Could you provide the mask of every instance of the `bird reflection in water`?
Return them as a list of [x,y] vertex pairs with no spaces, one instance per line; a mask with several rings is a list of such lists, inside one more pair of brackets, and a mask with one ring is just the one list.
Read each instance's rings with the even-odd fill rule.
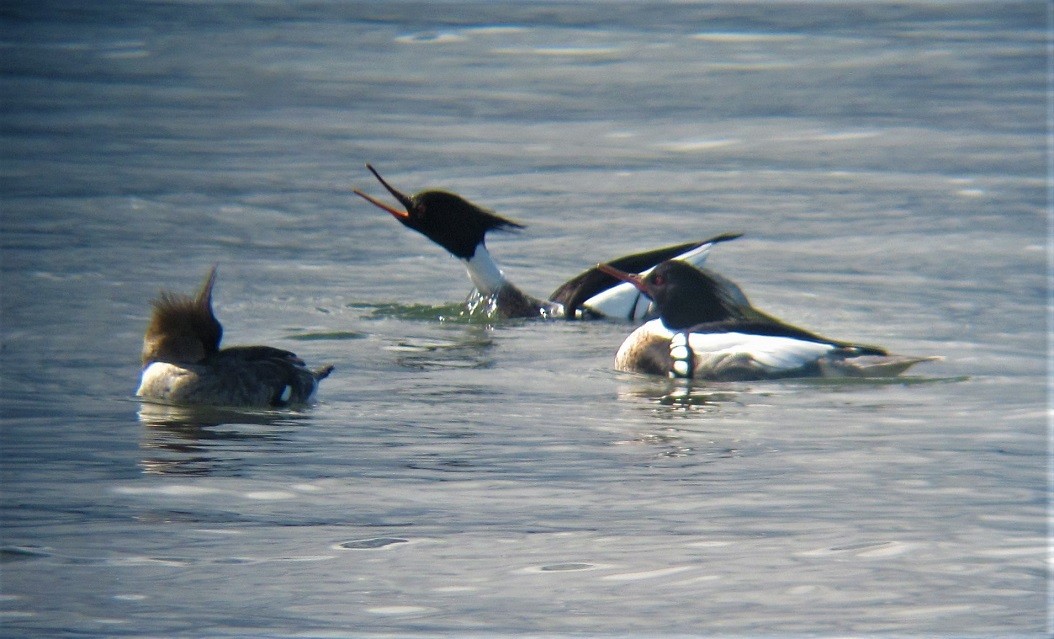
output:
[[692,458],[692,464],[705,463],[741,456],[739,439],[719,427],[712,431],[708,426],[716,423],[710,418],[738,403],[736,390],[725,385],[720,388],[696,381],[632,375],[632,383],[619,384],[618,399],[650,414],[654,427],[617,442],[623,445],[645,446],[654,452],[653,458]]
[[[620,400],[636,402],[645,401],[648,408],[657,410],[661,413],[677,412],[682,414],[701,411],[715,412],[725,405],[736,400],[737,393],[726,385],[719,388],[714,385],[682,379],[658,378],[650,378],[634,375],[633,384],[620,385],[618,396]],[[655,405],[665,408],[657,409]]]
[[253,463],[248,459],[266,453],[268,448],[286,443],[289,431],[306,417],[290,411],[242,410],[211,407],[192,407],[142,403],[137,417],[143,426],[140,447],[143,452],[140,466],[145,474],[206,476],[211,475],[238,476],[244,467]]

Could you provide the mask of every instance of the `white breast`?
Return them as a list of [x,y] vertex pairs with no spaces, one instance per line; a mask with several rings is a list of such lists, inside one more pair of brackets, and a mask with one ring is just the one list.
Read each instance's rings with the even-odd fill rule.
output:
[[660,320],[656,319],[649,321],[635,329],[623,342],[616,354],[615,365],[618,370],[629,371],[635,371],[639,370],[636,360],[643,349],[653,340],[670,340],[674,334]]
[[142,372],[141,383],[136,393],[137,396],[155,400],[166,401],[178,400],[187,386],[192,384],[197,380],[198,376],[195,372],[173,364],[161,362],[153,362]]

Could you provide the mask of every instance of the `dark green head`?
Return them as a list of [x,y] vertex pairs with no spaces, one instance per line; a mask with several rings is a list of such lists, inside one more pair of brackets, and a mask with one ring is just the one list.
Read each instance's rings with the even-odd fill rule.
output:
[[453,193],[435,190],[423,191],[409,197],[391,186],[367,163],[368,168],[388,191],[398,200],[405,210],[400,210],[355,189],[356,194],[389,213],[405,226],[421,233],[459,258],[467,260],[472,258],[476,251],[476,247],[483,244],[487,232],[491,230],[513,230],[525,228],[519,224],[501,217],[468,201]]

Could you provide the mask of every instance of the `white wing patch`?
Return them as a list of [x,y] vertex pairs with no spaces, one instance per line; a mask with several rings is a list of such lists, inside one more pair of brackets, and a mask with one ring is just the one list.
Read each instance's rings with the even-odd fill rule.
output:
[[[612,319],[623,319],[631,321],[639,321],[645,319],[651,311],[651,300],[643,294],[632,284],[623,282],[591,297],[582,304],[582,308]],[[704,264],[713,245],[712,241],[672,258],[700,267]],[[648,275],[654,267],[639,273],[643,277]]]
[[664,326],[661,320],[652,320],[635,329],[621,345],[615,357],[616,369],[626,371],[665,374],[671,377],[690,377],[720,381],[793,377],[884,377],[898,375],[917,363],[942,359],[938,357],[916,357],[893,355],[859,355],[832,345],[787,337],[756,335],[736,332],[720,333],[675,333]]
[[590,298],[581,306],[585,309],[611,319],[622,319],[631,320],[644,317],[651,305],[651,300],[645,296],[634,286],[628,283],[621,283]]
[[831,345],[786,337],[754,335],[734,332],[717,334],[695,333],[689,334],[688,345],[694,354],[696,377],[721,376],[723,372],[731,368],[751,368],[768,375],[777,375],[794,371],[814,364],[836,348]]

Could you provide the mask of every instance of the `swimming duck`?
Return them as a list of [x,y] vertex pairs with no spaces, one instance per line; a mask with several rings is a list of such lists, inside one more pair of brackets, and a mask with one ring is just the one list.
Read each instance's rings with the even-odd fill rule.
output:
[[[436,190],[425,190],[409,197],[391,186],[370,164],[367,168],[405,210],[401,210],[356,189],[354,193],[390,214],[403,225],[424,235],[463,262],[474,287],[500,317],[532,317],[578,319],[604,319],[639,322],[655,315],[651,302],[631,285],[624,283],[594,267],[565,282],[545,300],[526,294],[509,281],[491,256],[485,244],[485,236],[490,231],[517,231],[525,226],[476,205],[453,193]],[[727,233],[700,241],[690,242],[625,256],[608,262],[617,268],[633,272],[645,272],[664,260],[681,259],[701,267],[713,245],[741,237],[740,233]],[[711,276],[731,294],[743,297],[739,287],[726,278],[711,272]]]
[[144,337],[142,356],[143,371],[136,395],[147,400],[180,405],[202,405],[273,408],[309,403],[313,398],[319,382],[330,374],[332,366],[309,370],[301,359],[291,352],[267,346],[238,346],[219,349],[223,329],[212,310],[212,295],[218,269],[213,266],[195,297],[163,291],[153,303],[152,315]]
[[883,348],[830,339],[786,323],[728,295],[723,286],[704,271],[680,261],[665,261],[645,276],[626,272],[606,264],[598,266],[602,271],[633,285],[654,301],[660,317],[642,325],[627,337],[616,354],[615,363],[619,370],[688,378],[725,381],[799,377],[882,377],[898,375],[917,363],[941,358],[892,355]]

